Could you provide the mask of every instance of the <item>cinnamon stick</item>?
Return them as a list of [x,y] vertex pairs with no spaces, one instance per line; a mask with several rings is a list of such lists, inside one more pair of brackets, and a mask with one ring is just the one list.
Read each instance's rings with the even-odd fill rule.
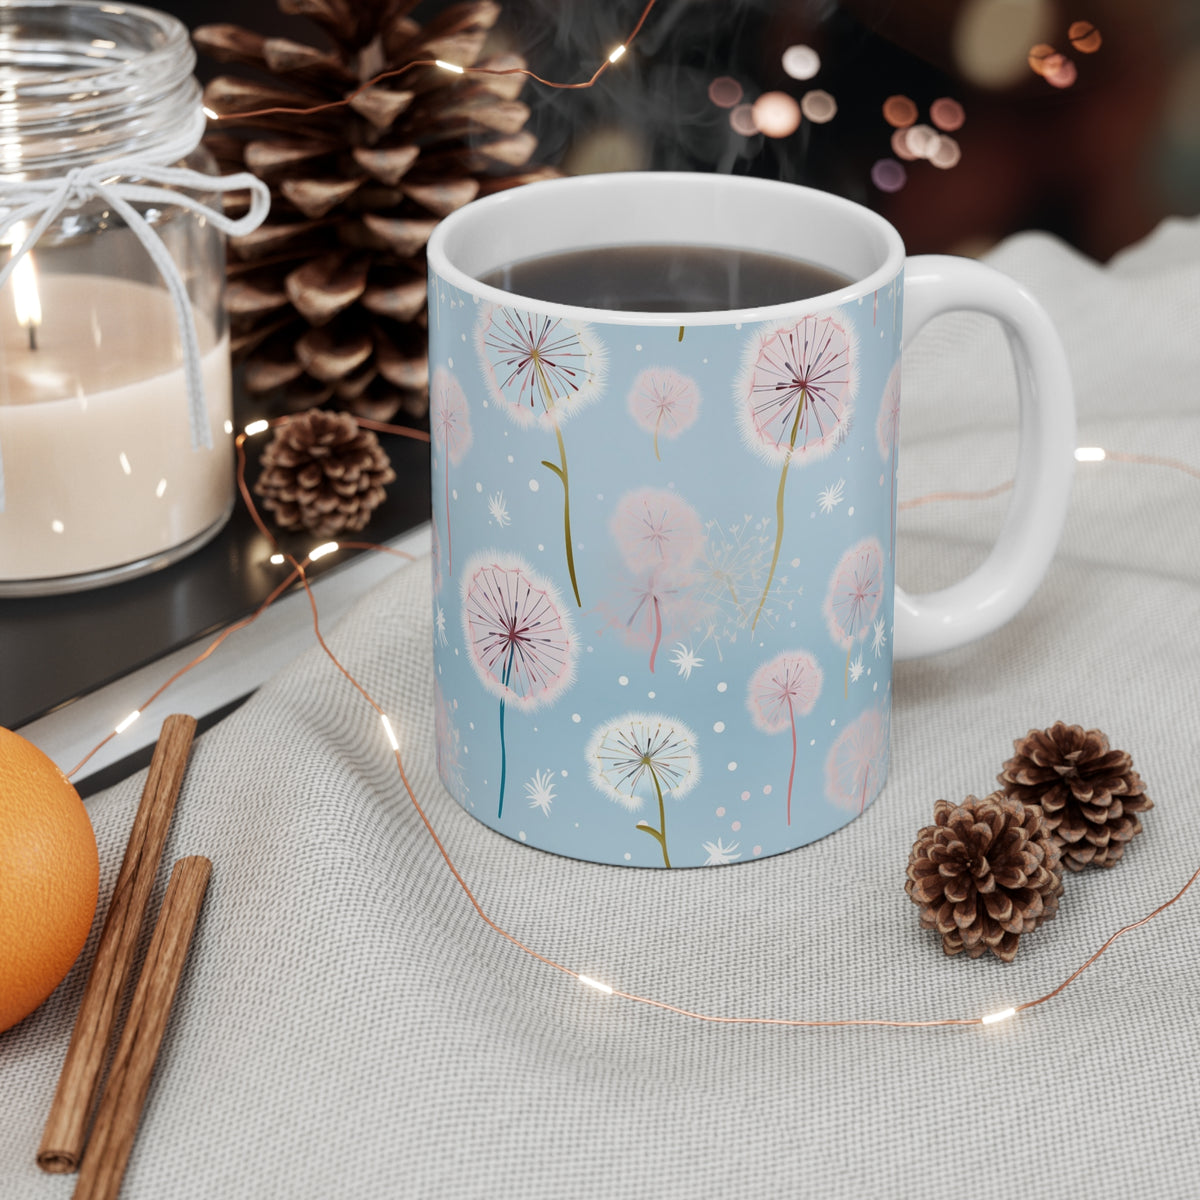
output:
[[211,861],[198,855],[176,861],[100,1104],[74,1193],[74,1200],[116,1200],[132,1148],[155,1065],[211,873]]
[[197,721],[188,715],[169,715],[163,723],[89,976],[37,1155],[38,1166],[50,1173],[69,1173],[78,1169],[105,1058],[135,953],[138,937],[159,865],[194,736]]

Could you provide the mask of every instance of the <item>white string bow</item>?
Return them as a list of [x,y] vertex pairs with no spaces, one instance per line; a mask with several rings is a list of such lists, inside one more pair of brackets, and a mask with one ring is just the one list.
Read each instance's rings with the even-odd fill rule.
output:
[[[145,248],[164,281],[175,308],[182,349],[192,448],[211,449],[212,441],[202,375],[199,341],[186,287],[179,270],[160,236],[134,205],[177,206],[198,214],[227,236],[242,236],[259,227],[270,209],[270,189],[256,177],[246,172],[214,177],[191,169],[162,166],[135,158],[102,161],[69,170],[63,177],[45,180],[15,180],[0,178],[0,205],[7,209],[0,221],[0,240],[18,222],[35,221],[30,231],[0,271],[0,291],[20,261],[64,211],[81,207],[95,197],[104,200],[124,221]],[[186,193],[218,193],[248,189],[252,197],[248,212],[235,220]],[[0,454],[0,514],[5,509],[3,460]]]

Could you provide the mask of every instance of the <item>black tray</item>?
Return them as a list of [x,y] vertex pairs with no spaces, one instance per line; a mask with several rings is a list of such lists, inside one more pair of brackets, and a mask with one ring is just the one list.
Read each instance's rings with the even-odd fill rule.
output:
[[[15,729],[256,610],[288,568],[268,564],[271,548],[251,520],[239,497],[233,516],[215,540],[183,560],[145,577],[80,593],[38,598],[0,599],[0,726]],[[398,475],[364,532],[348,536],[355,541],[385,542],[430,519],[429,445],[408,438],[384,435],[380,437]],[[313,563],[308,575],[313,580],[345,563],[356,552],[345,551]],[[302,557],[317,540],[311,537],[281,539],[282,546]],[[253,463],[247,472],[252,480],[257,472]]]

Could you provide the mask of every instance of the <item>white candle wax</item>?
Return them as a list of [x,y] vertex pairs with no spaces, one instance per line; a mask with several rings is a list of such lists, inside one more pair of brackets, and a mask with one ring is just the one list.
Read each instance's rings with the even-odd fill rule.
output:
[[8,287],[0,297],[0,448],[6,481],[6,508],[0,515],[0,582],[51,578],[101,571],[153,557],[218,527],[231,509],[233,493],[231,383],[228,336],[217,341],[204,318],[197,321],[213,449],[193,450],[174,306],[164,290],[120,278],[42,274],[38,280],[43,318],[32,350],[27,330],[19,325]]

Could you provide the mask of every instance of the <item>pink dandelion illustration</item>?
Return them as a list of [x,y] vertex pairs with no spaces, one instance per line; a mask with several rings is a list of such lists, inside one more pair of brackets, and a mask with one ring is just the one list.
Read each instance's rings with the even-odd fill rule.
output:
[[456,377],[444,368],[438,366],[433,373],[430,389],[430,426],[434,444],[443,454],[443,472],[445,483],[445,503],[447,552],[446,559],[448,575],[452,575],[452,557],[450,501],[450,464],[460,465],[472,442],[472,432],[467,399]]
[[604,794],[630,811],[638,811],[649,794],[657,799],[659,826],[655,828],[646,821],[638,821],[637,827],[658,841],[666,868],[671,868],[667,844],[665,795],[679,800],[701,777],[695,735],[685,724],[665,715],[630,712],[608,722],[595,729],[586,750],[592,784]]
[[617,504],[610,522],[610,530],[627,566],[635,572],[665,567],[686,567],[697,559],[705,547],[705,531],[699,515],[689,503],[673,492],[656,489],[639,489],[623,496]]
[[868,800],[878,793],[886,775],[888,755],[888,722],[880,709],[868,709],[844,729],[829,749],[825,766],[826,796],[836,806],[862,812]]
[[655,456],[660,462],[659,437],[676,438],[695,422],[701,398],[698,386],[694,380],[670,368],[649,368],[639,373],[627,398],[629,410],[636,424],[646,432],[652,433]]
[[831,317],[809,315],[796,322],[775,327],[751,342],[737,387],[737,417],[744,441],[768,463],[782,465],[776,500],[776,539],[770,572],[751,627],[753,632],[769,591],[781,549],[784,530],[784,495],[789,470],[827,456],[836,447],[842,426],[851,418],[854,383],[852,336],[849,329]]
[[796,717],[810,715],[822,688],[823,673],[815,658],[805,650],[783,652],[764,663],[754,673],[748,686],[747,706],[756,725],[766,733],[774,734],[790,728],[792,749],[787,791],[787,824],[791,823],[791,804],[797,753]]
[[507,765],[504,729],[506,707],[509,701],[524,711],[551,701],[572,682],[577,648],[574,634],[554,586],[531,570],[523,560],[511,555],[499,563],[486,554],[471,560],[464,574],[462,620],[470,661],[483,685],[500,698],[499,714],[501,769],[498,817],[502,817]]
[[882,549],[877,539],[870,537],[857,543],[845,552],[834,571],[823,607],[828,629],[835,643],[847,649],[845,694],[848,695],[849,665],[853,642],[866,636],[879,609],[883,592],[883,566]]
[[485,307],[476,330],[476,348],[491,394],[504,411],[521,425],[536,424],[554,431],[559,453],[558,465],[544,459],[541,464],[557,476],[564,490],[564,540],[567,565],[577,606],[582,606],[576,574],[570,523],[569,473],[561,424],[601,392],[606,368],[604,347],[587,325],[502,306]]
[[628,585],[628,599],[632,606],[623,622],[623,635],[631,644],[649,647],[649,671],[654,674],[657,655],[664,639],[690,632],[688,615],[694,608],[694,576],[691,572],[674,568],[660,567],[633,579]]
[[885,386],[876,423],[876,439],[881,456],[885,462],[891,460],[891,490],[889,562],[894,558],[895,522],[895,496],[896,460],[898,449],[900,410],[900,363],[896,362]]

